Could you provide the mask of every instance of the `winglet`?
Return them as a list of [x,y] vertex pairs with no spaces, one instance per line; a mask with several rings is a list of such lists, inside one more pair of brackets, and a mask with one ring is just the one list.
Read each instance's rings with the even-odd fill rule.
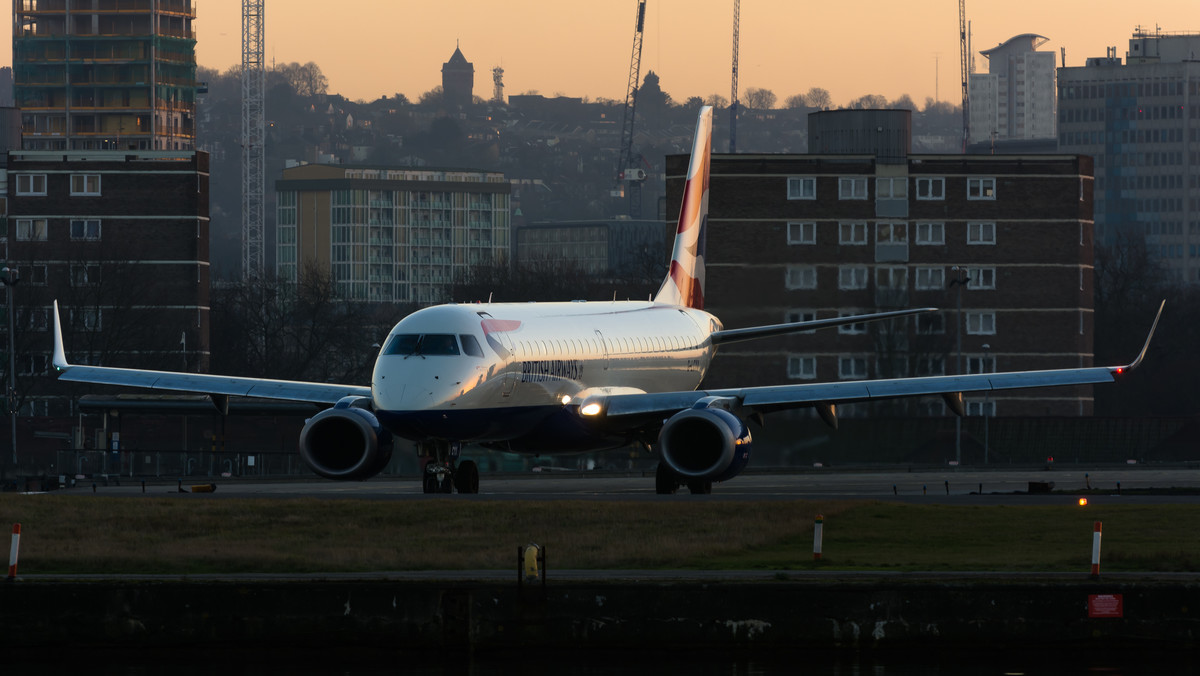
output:
[[1135,360],[1126,366],[1117,368],[1118,373],[1124,370],[1134,370],[1141,364],[1148,350],[1149,346],[1161,317],[1161,314],[1165,306],[1165,298],[1161,303],[1151,328],[1143,346],[1140,352]]
[[54,322],[54,339],[53,365],[57,372],[64,372],[71,366],[66,360],[57,299],[53,301]]

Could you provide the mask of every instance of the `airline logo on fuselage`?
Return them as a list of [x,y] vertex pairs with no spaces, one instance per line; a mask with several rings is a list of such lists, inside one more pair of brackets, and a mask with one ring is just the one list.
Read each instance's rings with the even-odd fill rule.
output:
[[480,323],[487,343],[501,358],[507,359],[511,356],[511,352],[492,334],[499,333],[503,333],[517,330],[522,326],[522,322],[518,320],[485,319]]
[[521,373],[520,382],[547,382],[557,380],[572,380],[577,381],[581,380],[583,373],[583,362],[578,360],[533,360],[521,362]]

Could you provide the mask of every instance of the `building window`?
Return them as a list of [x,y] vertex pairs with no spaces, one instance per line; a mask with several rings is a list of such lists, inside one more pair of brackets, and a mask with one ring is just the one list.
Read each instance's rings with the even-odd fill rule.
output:
[[816,177],[788,177],[788,200],[795,200],[802,199],[807,200],[816,199]]
[[916,178],[916,199],[921,200],[944,200],[944,178]]
[[[803,322],[807,322],[816,320],[817,314],[815,310],[807,309],[794,309],[788,311],[785,315],[785,322],[790,323]],[[803,334],[811,334],[815,332],[815,329],[802,332]]]
[[787,226],[788,240],[788,244],[816,244],[815,228],[817,223],[811,222],[788,222]]
[[84,264],[80,265],[72,265],[70,269],[72,285],[76,287],[95,286],[100,283],[100,266],[93,264],[89,265]]
[[19,241],[46,241],[47,237],[47,223],[46,219],[18,219],[16,222],[16,239]]
[[70,223],[70,236],[71,240],[86,240],[93,241],[101,239],[101,221],[97,219],[73,219]]
[[970,200],[996,200],[995,178],[967,178],[967,198]]
[[790,289],[817,289],[817,281],[816,268],[811,265],[788,265],[786,273],[786,286]]
[[907,289],[907,284],[908,270],[907,266],[880,266],[876,268],[876,288],[879,290],[893,290],[898,291]]
[[943,245],[945,242],[945,230],[944,223],[938,222],[918,222],[916,225],[916,245]]
[[839,244],[848,245],[866,245],[867,241],[867,224],[863,222],[844,222],[839,224]]
[[839,179],[839,199],[844,200],[863,200],[867,199],[867,177],[844,177]]
[[945,360],[944,356],[929,356],[927,357],[918,357],[916,361],[916,376],[938,376],[945,375]]
[[100,174],[71,174],[71,196],[101,196],[100,179]]
[[[861,335],[867,333],[867,327],[865,322],[859,322],[857,323],[839,325],[838,330],[839,334],[852,335]],[[856,315],[861,313],[853,310],[847,311],[839,311],[839,317],[847,317]]]
[[904,177],[894,177],[890,178],[876,178],[876,199],[907,199],[907,179]]
[[34,307],[29,309],[28,316],[28,320],[26,326],[28,330],[37,331],[46,331],[49,323],[49,312],[48,308],[42,307]]
[[839,377],[846,380],[855,379],[863,379],[867,377],[867,361],[865,357],[855,357],[843,356],[839,358]]
[[970,355],[966,357],[966,373],[971,374],[983,374],[996,372],[995,357],[991,355]]
[[788,377],[792,379],[801,379],[810,380],[816,378],[816,357],[808,356],[788,355]]
[[46,174],[19,174],[16,176],[17,182],[17,195],[22,196],[43,196],[47,194],[46,185]]
[[965,412],[967,416],[978,416],[995,417],[995,400],[988,400],[986,401],[966,401]]
[[19,266],[19,282],[25,285],[36,286],[43,286],[47,284],[47,265],[33,265],[31,266]]
[[26,376],[40,375],[46,373],[48,360],[46,354],[26,354],[18,356],[17,363],[18,374]]
[[994,335],[996,332],[996,317],[994,312],[966,312],[966,333],[972,335]]
[[966,285],[967,290],[994,290],[996,287],[996,271],[994,267],[981,267],[970,270],[970,283]]
[[976,222],[967,224],[967,243],[970,245],[994,245],[996,242],[996,230],[994,222]]
[[863,289],[867,288],[868,274],[868,270],[866,266],[854,266],[848,265],[839,267],[839,289],[846,290],[850,290]]
[[91,331],[100,329],[101,325],[101,313],[99,308],[80,308],[71,310],[71,321],[73,324],[77,323],[87,330]]
[[940,313],[921,313],[916,316],[916,326],[918,334],[929,335],[940,335],[945,333],[945,323],[944,316]]
[[944,267],[916,267],[915,272],[916,277],[915,282],[915,288],[918,290],[929,290],[942,289],[945,285],[945,271]]
[[908,240],[907,235],[907,223],[903,222],[896,222],[892,223],[884,222],[876,223],[876,244],[907,244]]

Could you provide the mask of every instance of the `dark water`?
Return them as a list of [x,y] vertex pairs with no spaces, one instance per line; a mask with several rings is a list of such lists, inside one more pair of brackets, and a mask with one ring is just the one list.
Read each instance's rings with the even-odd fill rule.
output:
[[671,676],[678,674],[705,676],[770,676],[790,674],[817,676],[1170,676],[1200,673],[1200,657],[1184,652],[1113,652],[1101,654],[1077,651],[974,653],[927,651],[864,655],[800,651],[767,653],[663,651],[550,652],[514,651],[500,655],[467,655],[453,651],[413,654],[372,650],[224,651],[217,649],[202,652],[157,650],[152,653],[125,650],[106,652],[63,652],[6,659],[0,674],[86,674],[98,676],[144,676],[166,674],[181,676],[287,676],[318,675],[373,676],[385,674],[486,676],[516,674],[523,676]]

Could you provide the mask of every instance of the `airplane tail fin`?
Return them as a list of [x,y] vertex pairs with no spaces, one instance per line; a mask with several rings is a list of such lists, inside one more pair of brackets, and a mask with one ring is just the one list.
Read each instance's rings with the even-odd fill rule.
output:
[[656,303],[679,305],[700,309],[704,307],[705,267],[704,261],[707,221],[712,141],[712,107],[705,106],[700,109],[672,255],[669,272],[654,299]]

